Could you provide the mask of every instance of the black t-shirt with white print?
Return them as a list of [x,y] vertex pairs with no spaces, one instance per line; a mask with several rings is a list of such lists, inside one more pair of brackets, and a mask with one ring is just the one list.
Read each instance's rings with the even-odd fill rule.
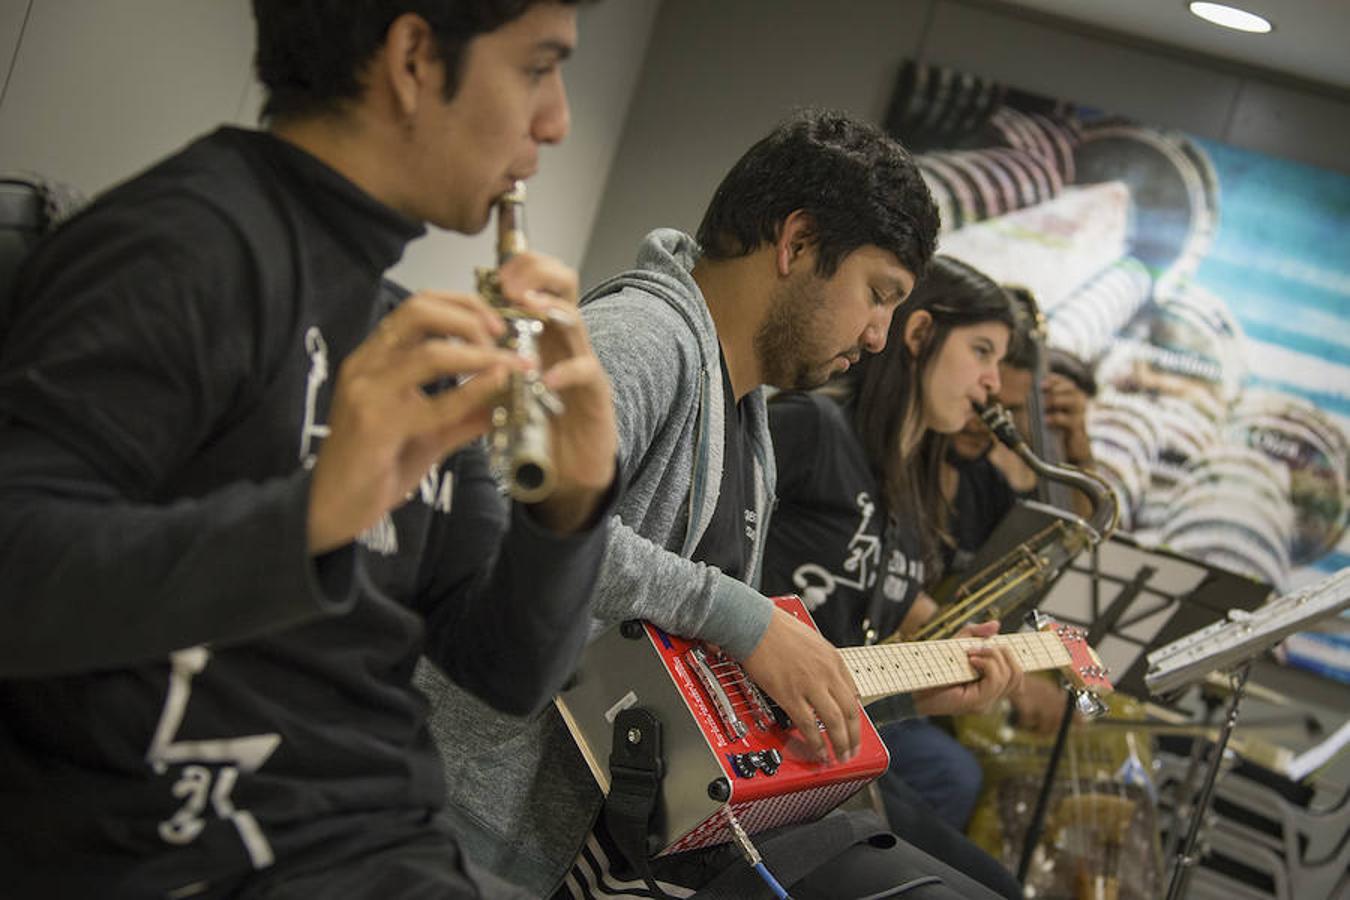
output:
[[845,411],[827,397],[795,392],[777,395],[769,404],[770,425],[778,469],[778,503],[765,547],[763,590],[769,594],[800,594],[822,633],[839,647],[865,644],[864,621],[875,613],[873,627],[880,638],[894,631],[912,604],[924,580],[918,532],[913,523],[897,521],[886,513],[879,486]]

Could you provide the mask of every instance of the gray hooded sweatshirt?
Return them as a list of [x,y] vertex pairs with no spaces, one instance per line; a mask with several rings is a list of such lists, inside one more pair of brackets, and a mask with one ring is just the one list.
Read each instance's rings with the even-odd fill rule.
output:
[[[623,488],[594,599],[595,630],[624,619],[643,618],[674,634],[709,640],[739,659],[753,651],[768,625],[773,608],[757,590],[776,474],[762,388],[742,398],[753,461],[757,535],[747,567],[750,585],[690,559],[715,511],[721,481],[725,421],[719,343],[706,303],[690,273],[700,252],[693,238],[664,228],[649,235],[640,247],[636,268],[600,284],[580,301],[592,344],[613,385],[619,435]],[[529,720],[504,717],[453,685],[424,662],[416,680],[432,702],[430,724],[444,758],[448,795],[445,818],[471,859],[545,897],[556,888],[580,851],[603,797],[555,708]],[[548,586],[540,585],[542,603]]]

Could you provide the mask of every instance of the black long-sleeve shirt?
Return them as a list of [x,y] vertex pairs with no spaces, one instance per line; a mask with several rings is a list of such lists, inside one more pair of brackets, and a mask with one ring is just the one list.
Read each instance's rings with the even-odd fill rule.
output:
[[492,705],[518,714],[539,707],[566,677],[586,636],[588,599],[606,538],[605,527],[557,538],[501,499],[477,447],[459,452],[428,473],[408,501],[354,544],[315,560],[305,544],[310,465],[321,446],[337,368],[383,312],[379,278],[422,230],[306,154],[264,133],[222,128],[105,196],[36,250],[18,280],[0,344],[0,877],[6,896],[160,896],[202,881],[215,890],[369,826],[370,816],[425,814],[442,802],[441,768],[424,725],[424,701],[408,683],[419,650]]

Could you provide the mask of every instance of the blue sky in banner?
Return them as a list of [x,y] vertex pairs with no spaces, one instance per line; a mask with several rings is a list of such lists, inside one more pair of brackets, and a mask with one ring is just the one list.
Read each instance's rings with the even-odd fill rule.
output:
[[[1274,389],[1303,398],[1323,410],[1350,435],[1350,177],[1237,149],[1228,145],[1192,138],[1207,151],[1217,172],[1220,189],[1220,223],[1213,246],[1199,268],[1196,280],[1223,299],[1248,337],[1249,386]],[[1315,566],[1320,571],[1333,571],[1350,564],[1349,537]]]

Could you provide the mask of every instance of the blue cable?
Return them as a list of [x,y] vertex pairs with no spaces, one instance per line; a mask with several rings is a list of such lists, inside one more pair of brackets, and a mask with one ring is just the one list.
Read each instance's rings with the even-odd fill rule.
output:
[[755,870],[766,883],[776,898],[780,898],[780,900],[791,900],[790,896],[762,862],[757,862],[753,867]]
[[734,814],[729,804],[723,808],[727,822],[732,834],[733,842],[738,845],[747,862],[769,887],[774,896],[780,900],[791,900],[791,897],[763,863],[760,854]]

